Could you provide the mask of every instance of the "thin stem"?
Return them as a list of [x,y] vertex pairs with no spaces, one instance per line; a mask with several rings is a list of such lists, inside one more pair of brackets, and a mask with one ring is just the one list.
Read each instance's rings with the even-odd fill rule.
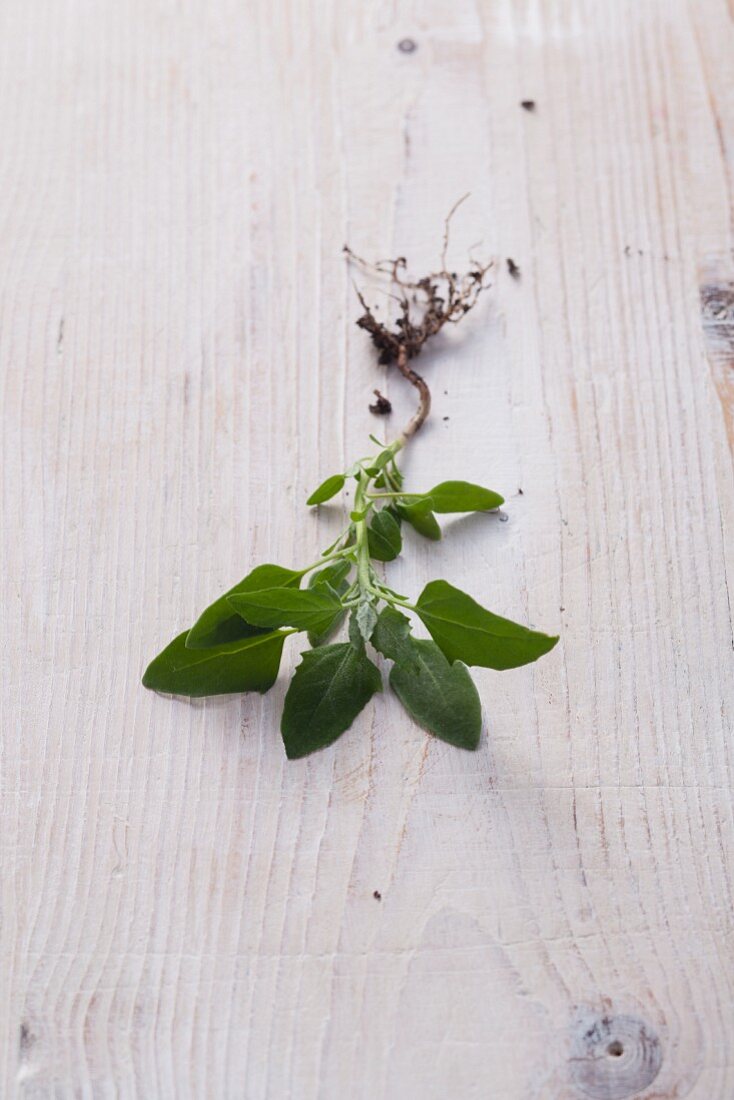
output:
[[417,607],[408,600],[391,593],[389,597],[385,595],[382,597],[386,602],[398,604],[412,611],[417,612]]
[[[366,516],[355,522],[357,562],[357,574],[360,592],[363,594],[369,591],[371,580],[371,571]],[[367,509],[366,492],[371,480],[366,473],[362,472],[358,477],[354,503],[354,511],[358,513]]]
[[381,499],[410,498],[421,498],[427,494],[415,493],[411,493],[400,491],[392,491],[388,492],[372,493],[368,495],[368,499],[372,501]]
[[399,491],[401,487],[401,482],[399,479],[399,472],[395,463],[394,457],[391,461],[391,463],[394,467],[394,471],[390,469],[390,464],[385,467],[384,471],[386,480],[393,490]]
[[348,554],[353,553],[354,547],[350,545],[327,556],[323,556],[319,560],[303,569],[298,571],[298,575],[302,576],[332,561],[348,555]]

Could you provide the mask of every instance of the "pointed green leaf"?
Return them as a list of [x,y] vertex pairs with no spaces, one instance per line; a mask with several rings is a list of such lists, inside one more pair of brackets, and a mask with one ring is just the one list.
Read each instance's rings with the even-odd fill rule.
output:
[[504,503],[504,498],[497,493],[477,485],[462,481],[445,481],[431,489],[422,500],[415,503],[413,507],[424,508],[440,514],[492,510]]
[[499,616],[480,606],[472,597],[442,580],[429,582],[417,600],[416,611],[449,661],[462,660],[467,664],[502,670],[517,667],[536,660],[554,647],[559,638],[541,633]]
[[371,461],[369,466],[365,467],[366,472],[372,477],[379,473],[392,461],[393,455],[392,451],[386,449],[381,452]]
[[400,553],[402,546],[400,526],[391,511],[387,509],[381,509],[373,517],[368,529],[368,542],[370,556],[376,560],[388,562],[395,559]]
[[[308,588],[317,588],[325,584],[334,590],[339,596],[343,596],[349,586],[348,578],[353,562],[343,558],[328,565],[321,570],[313,574],[309,582]],[[325,631],[309,630],[308,635],[309,644],[314,648],[325,644],[339,627],[344,619],[347,611],[342,611]]]
[[357,625],[364,641],[369,641],[377,621],[378,617],[377,613],[373,605],[369,600],[363,599],[358,606],[355,616]]
[[345,582],[353,566],[353,562],[347,558],[341,558],[328,564],[323,568],[313,573],[310,578],[308,584],[308,588],[313,588],[323,584],[327,584],[331,587],[338,591]]
[[413,504],[409,505],[400,504],[397,509],[399,516],[407,522],[420,534],[424,537],[434,541],[441,540],[441,529],[433,513]]
[[313,630],[319,632],[331,628],[335,619],[342,613],[341,601],[336,593],[326,585],[322,584],[316,588],[304,589],[274,588],[232,595],[228,599],[233,609],[252,625],[262,627],[292,626],[299,630]]
[[343,487],[345,483],[345,476],[342,474],[336,474],[329,477],[311,494],[307,501],[307,506],[314,506],[326,502],[337,494]]
[[356,611],[353,610],[349,617],[348,634],[350,644],[360,653],[365,653],[365,642],[358,623]]
[[380,613],[371,639],[373,646],[385,657],[396,662],[409,662],[414,659],[411,636],[411,624],[409,619],[393,607],[385,606]]
[[403,483],[403,477],[398,468],[394,464],[390,469],[384,468],[381,470],[374,482],[375,488],[391,490],[399,490]]
[[277,677],[283,643],[288,632],[275,631],[237,640],[223,645],[201,649],[188,649],[185,644],[187,632],[180,634],[150,663],[143,677],[143,685],[156,691],[193,697],[254,691],[264,693],[271,687]]
[[228,601],[228,596],[236,593],[257,590],[265,588],[292,586],[297,587],[300,581],[301,573],[273,564],[263,564],[255,568],[242,580],[205,609],[196,621],[186,637],[186,646],[193,649],[206,648],[262,633],[261,629],[245,622],[240,616],[235,613]]
[[350,725],[376,691],[381,690],[380,672],[364,653],[347,642],[329,645],[305,652],[286,694],[281,724],[281,730],[287,755],[291,759],[299,758],[333,743]]
[[424,640],[411,640],[412,658],[406,662],[400,660],[395,663],[390,673],[390,685],[408,711],[421,726],[439,738],[455,746],[471,750],[478,748],[482,724],[481,704],[477,690],[465,665],[458,661],[451,665],[435,642]]

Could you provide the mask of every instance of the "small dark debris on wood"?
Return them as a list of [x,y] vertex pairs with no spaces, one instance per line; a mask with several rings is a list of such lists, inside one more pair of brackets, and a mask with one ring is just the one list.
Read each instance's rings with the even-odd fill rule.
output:
[[380,892],[381,891],[375,890],[373,892],[373,898],[378,901],[382,900],[382,896]]
[[447,415],[445,416],[443,416],[443,421],[449,421],[450,417]]
[[398,50],[403,53],[409,54],[415,52],[417,48],[417,44],[414,39],[407,37],[402,39],[398,43]]
[[376,388],[373,392],[376,398],[375,402],[369,406],[370,411],[375,415],[389,415],[392,411],[392,406],[390,401],[379,392]]
[[522,100],[520,104],[523,109],[529,112],[535,111],[536,104],[534,100],[530,99]]
[[521,487],[518,487],[518,495],[524,495],[524,491],[523,490]]
[[506,261],[508,271],[511,277],[515,279],[519,279],[521,275],[521,269],[512,258],[508,257]]

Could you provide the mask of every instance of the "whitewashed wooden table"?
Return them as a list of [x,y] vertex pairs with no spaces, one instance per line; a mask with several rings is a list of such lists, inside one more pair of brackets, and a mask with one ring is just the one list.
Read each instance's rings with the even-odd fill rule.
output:
[[[732,738],[734,659],[728,577],[734,563],[734,265],[733,261],[734,33],[726,0],[405,0],[121,0],[6,0],[0,7],[0,345],[3,408],[0,1095],[4,1098],[364,1098],[548,1100],[734,1097]],[[334,748],[287,764],[276,728],[286,675],[270,695],[187,704],[145,692],[138,681],[148,659],[217,593],[264,559],[293,565],[319,549],[340,516],[305,510],[306,491],[364,449],[368,431],[389,429],[366,411],[374,385],[390,393],[398,422],[413,398],[372,359],[340,250],[345,241],[369,255],[408,254],[419,267],[436,259],[445,211],[467,189],[473,194],[456,219],[451,252],[459,265],[476,239],[497,262],[493,290],[442,351],[425,360],[436,410],[406,462],[414,484],[463,475],[506,493],[508,523],[481,518],[449,524],[440,546],[417,541],[391,574],[404,592],[443,575],[499,612],[562,634],[558,648],[535,667],[478,675],[487,721],[482,749],[472,756],[427,738],[385,694]]]

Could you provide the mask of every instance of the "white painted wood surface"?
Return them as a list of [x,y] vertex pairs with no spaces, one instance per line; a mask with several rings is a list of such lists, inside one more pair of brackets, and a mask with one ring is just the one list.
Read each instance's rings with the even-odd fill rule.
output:
[[[6,0],[0,7],[0,347],[3,410],[0,1096],[6,1097],[572,1100],[589,1096],[726,1100],[734,1096],[732,738],[734,659],[727,576],[734,550],[734,320],[731,312],[734,83],[732,12],[724,0],[318,0]],[[483,306],[427,364],[436,410],[406,463],[415,486],[440,475],[473,477],[507,493],[507,524],[483,517],[450,523],[441,546],[414,541],[390,575],[408,593],[443,575],[498,611],[562,633],[560,646],[535,668],[478,675],[486,712],[486,742],[475,756],[429,740],[385,694],[332,750],[288,765],[276,730],[286,677],[269,696],[188,704],[146,693],[138,683],[146,661],[212,597],[262,559],[296,564],[317,553],[339,516],[307,514],[306,491],[365,448],[372,386],[387,390],[402,415],[411,399],[369,354],[340,247],[433,261],[446,209],[466,189],[474,196],[457,218],[452,249],[458,266],[475,239],[497,260],[495,285]],[[622,1055],[603,1046],[616,1027],[624,1039]],[[699,290],[716,299],[703,326]],[[506,273],[507,255],[523,270],[518,282]]]

